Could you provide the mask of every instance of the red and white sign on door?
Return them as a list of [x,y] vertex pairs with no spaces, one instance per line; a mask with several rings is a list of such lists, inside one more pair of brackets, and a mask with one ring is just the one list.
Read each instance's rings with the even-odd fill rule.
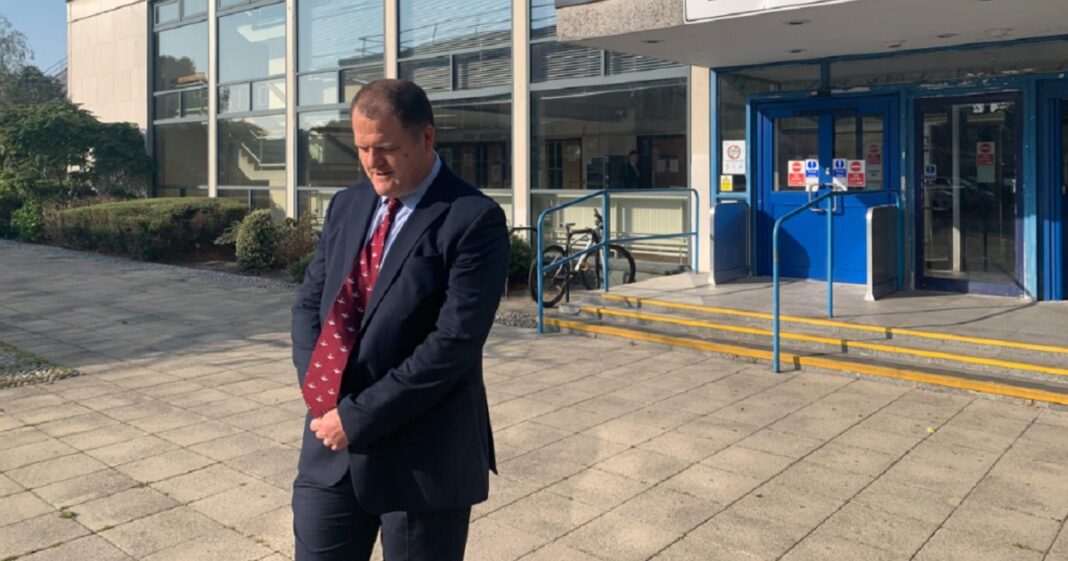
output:
[[849,160],[847,170],[847,187],[851,189],[866,187],[866,179],[865,162],[862,160]]
[[867,145],[866,161],[867,165],[882,165],[882,148],[881,144],[876,143],[872,143]]
[[788,187],[805,187],[805,179],[804,162],[799,160],[792,160],[788,162]]
[[995,147],[994,142],[979,142],[977,146],[977,166],[995,166]]

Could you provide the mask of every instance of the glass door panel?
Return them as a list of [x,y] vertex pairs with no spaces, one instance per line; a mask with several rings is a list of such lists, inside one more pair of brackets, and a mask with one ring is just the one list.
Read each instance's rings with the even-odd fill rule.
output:
[[793,116],[774,119],[774,153],[775,163],[773,184],[775,191],[804,191],[804,185],[795,181],[792,186],[789,181],[789,161],[803,161],[809,159],[819,159],[819,116]]
[[926,284],[932,288],[967,289],[967,284],[988,285],[1017,285],[1020,278],[1016,256],[1018,247],[1017,162],[1017,107],[1015,101],[997,101],[921,105],[919,117],[923,136],[923,166],[921,197],[923,247],[922,277],[935,282]]

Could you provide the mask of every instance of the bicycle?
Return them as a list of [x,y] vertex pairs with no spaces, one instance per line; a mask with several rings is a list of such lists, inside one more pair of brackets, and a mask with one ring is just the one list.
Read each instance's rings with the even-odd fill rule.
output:
[[[601,242],[603,216],[595,209],[595,228],[573,229],[574,223],[564,223],[566,238],[566,248],[554,245],[543,248],[542,259],[545,269],[542,288],[544,306],[553,307],[563,298],[572,280],[577,276],[586,290],[600,289],[603,283],[602,250],[591,251],[563,265],[551,267],[572,253],[572,239],[578,237],[580,241],[585,240],[584,250],[588,250]],[[632,254],[622,246],[615,244],[608,244],[608,271],[613,285],[633,283],[636,275],[636,266]],[[538,262],[536,258],[530,267],[529,282],[531,295],[534,300],[538,300],[537,288]]]

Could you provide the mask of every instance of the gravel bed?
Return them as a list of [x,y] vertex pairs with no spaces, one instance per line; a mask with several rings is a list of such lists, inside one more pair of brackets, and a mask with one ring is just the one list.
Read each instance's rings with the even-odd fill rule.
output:
[[49,383],[61,379],[80,375],[79,372],[66,368],[53,365],[42,359],[31,354],[20,351],[10,346],[0,342],[0,389],[38,383]]

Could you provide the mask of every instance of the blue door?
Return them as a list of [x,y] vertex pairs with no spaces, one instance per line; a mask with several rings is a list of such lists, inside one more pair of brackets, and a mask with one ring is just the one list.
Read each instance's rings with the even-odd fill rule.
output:
[[[840,178],[850,192],[835,203],[834,278],[835,282],[864,283],[867,278],[866,214],[869,207],[894,203],[894,195],[887,192],[898,184],[900,147],[896,97],[847,97],[764,103],[756,105],[757,174],[756,211],[756,238],[759,275],[771,274],[772,229],[776,219],[806,203],[813,195],[806,183],[831,184],[836,174],[836,164],[855,168]],[[784,223],[780,237],[780,268],[782,276],[807,279],[826,279],[826,217],[824,208],[803,213]]]
[[1042,255],[1041,290],[1043,299],[1058,300],[1068,299],[1068,230],[1065,226],[1068,221],[1068,81],[1058,80],[1043,83],[1040,89],[1039,140],[1038,160],[1040,173],[1039,205]]

